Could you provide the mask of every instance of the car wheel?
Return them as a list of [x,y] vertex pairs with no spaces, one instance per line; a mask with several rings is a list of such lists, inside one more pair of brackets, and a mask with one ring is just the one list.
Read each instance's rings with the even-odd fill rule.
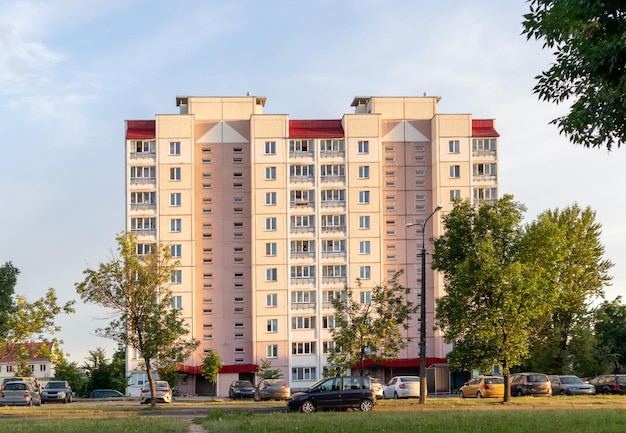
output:
[[39,401],[38,399],[37,406],[41,406],[42,404],[41,398]]
[[398,399],[399,397],[397,393],[397,392],[394,391],[394,399]]
[[479,390],[476,395],[476,398],[479,399],[483,397],[481,392]]
[[30,406],[34,405],[33,404],[33,403],[32,399],[30,399],[27,405]]
[[306,400],[301,406],[300,411],[304,413],[311,413],[315,412],[316,408],[314,403],[312,401],[308,400]]
[[565,389],[561,389],[559,393],[559,395],[564,396],[566,395],[566,393]]
[[260,398],[258,394],[256,392],[253,397],[253,400],[257,402],[260,401]]
[[359,408],[360,410],[364,412],[368,412],[372,410],[374,405],[372,401],[368,399],[364,399],[366,400],[361,401]]
[[519,397],[522,397],[524,395],[522,390],[520,389],[519,388],[516,395]]
[[463,399],[464,398],[465,398],[463,391],[459,391],[459,398]]

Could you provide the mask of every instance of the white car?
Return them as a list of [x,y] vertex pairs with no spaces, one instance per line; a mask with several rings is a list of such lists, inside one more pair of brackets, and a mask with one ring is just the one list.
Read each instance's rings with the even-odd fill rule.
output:
[[372,391],[373,391],[376,398],[383,398],[383,390],[384,386],[380,380],[376,378],[370,378]]
[[389,399],[393,398],[396,399],[400,398],[419,397],[420,395],[420,376],[395,376],[383,387],[383,399]]
[[[158,380],[154,382],[155,384],[155,399],[157,402],[172,403],[172,389],[167,381],[162,381]],[[140,398],[140,404],[146,404],[151,402],[151,394],[150,385],[147,381],[142,388]]]

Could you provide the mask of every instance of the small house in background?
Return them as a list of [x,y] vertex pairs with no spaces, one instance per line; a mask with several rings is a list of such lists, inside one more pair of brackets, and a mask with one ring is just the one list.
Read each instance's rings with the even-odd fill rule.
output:
[[54,376],[54,367],[49,355],[53,349],[53,342],[26,342],[22,344],[8,345],[0,348],[0,381],[5,378],[15,377],[18,371],[17,354],[21,349],[25,350],[28,355],[28,365],[31,371],[31,376],[36,378],[38,381],[50,379]]

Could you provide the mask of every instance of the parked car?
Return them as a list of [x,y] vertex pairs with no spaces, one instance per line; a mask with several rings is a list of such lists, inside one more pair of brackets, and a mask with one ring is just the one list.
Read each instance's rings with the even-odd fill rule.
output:
[[376,398],[383,398],[383,390],[384,386],[380,380],[376,378],[371,377],[370,380],[372,385],[372,389]]
[[479,398],[504,398],[504,378],[499,376],[480,376],[475,378],[474,378],[464,384],[459,390],[459,398],[470,398],[474,397]]
[[580,378],[574,375],[549,375],[552,391],[552,395],[596,395],[596,390],[594,385],[586,383]]
[[88,398],[95,399],[101,399],[122,398],[126,396],[118,391],[113,389],[98,389],[91,391]]
[[323,378],[313,384],[304,391],[293,393],[287,401],[287,407],[291,410],[298,410],[305,413],[311,413],[317,410],[336,409],[357,408],[362,411],[371,411],[375,404],[376,399],[371,388],[371,382],[369,377],[365,376],[338,376],[330,378]]
[[511,376],[510,381],[511,396],[525,396],[529,395],[538,396],[551,396],[552,392],[551,385],[547,375],[540,373],[534,373],[531,372],[527,373],[517,373]]
[[73,400],[73,392],[70,385],[67,381],[49,381],[42,390],[41,395],[42,404],[47,402],[56,401],[66,403],[71,403]]
[[7,383],[11,382],[20,381],[27,381],[31,382],[37,391],[39,392],[41,388],[36,378],[32,377],[9,377],[3,379],[2,384],[0,387],[0,390],[4,389],[4,387]]
[[383,387],[383,398],[388,399],[392,398],[396,399],[401,398],[420,397],[420,376],[395,376]]
[[[172,391],[170,386],[167,381],[158,380],[154,382],[155,388],[155,395],[154,397],[156,402],[171,403],[172,401]],[[140,404],[146,404],[151,402],[152,398],[150,384],[148,381],[143,386],[141,390],[140,397]]]
[[597,376],[589,380],[590,384],[594,385],[598,394],[626,394],[626,374],[609,374]]
[[229,396],[231,399],[246,398],[253,398],[255,393],[255,388],[251,381],[247,380],[235,380],[230,384],[229,391]]
[[281,379],[262,379],[257,386],[254,393],[254,401],[272,400],[284,400],[289,399],[290,395],[291,395],[289,386],[285,380]]
[[5,384],[3,389],[0,393],[0,406],[13,406],[17,405],[32,406],[41,406],[41,396],[31,381],[12,381]]

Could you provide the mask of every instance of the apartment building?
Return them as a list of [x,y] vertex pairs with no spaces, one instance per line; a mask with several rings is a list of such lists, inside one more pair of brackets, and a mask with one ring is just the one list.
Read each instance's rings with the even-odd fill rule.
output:
[[[351,103],[352,111],[338,119],[312,120],[290,119],[288,114],[265,114],[266,97],[176,97],[179,114],[157,114],[153,120],[126,120],[126,193],[127,229],[138,235],[140,255],[154,242],[168,243],[180,266],[172,276],[173,307],[182,309],[192,336],[202,342],[195,355],[179,367],[187,375],[182,387],[192,394],[225,394],[232,379],[253,379],[263,359],[282,371],[292,388],[302,388],[323,376],[327,356],[332,347],[333,308],[330,302],[348,285],[355,288],[357,278],[362,282],[359,298],[367,303],[373,286],[387,283],[397,271],[404,270],[400,284],[416,288],[410,300],[419,304],[422,234],[419,228],[438,203],[444,207],[425,224],[425,239],[441,234],[441,215],[451,208],[455,199],[494,200],[498,198],[498,136],[493,119],[473,119],[470,114],[438,114],[439,97],[355,97]],[[450,349],[432,328],[435,299],[443,293],[442,279],[428,268],[426,305],[427,315],[427,366],[445,365],[445,355]],[[395,360],[368,364],[369,372],[385,380],[389,374],[403,372],[417,374],[419,364],[418,345],[419,325],[416,317],[407,335],[414,340]],[[199,374],[204,352],[215,348],[224,362],[215,390]],[[135,353],[129,352],[127,363],[133,394],[145,379]]]

